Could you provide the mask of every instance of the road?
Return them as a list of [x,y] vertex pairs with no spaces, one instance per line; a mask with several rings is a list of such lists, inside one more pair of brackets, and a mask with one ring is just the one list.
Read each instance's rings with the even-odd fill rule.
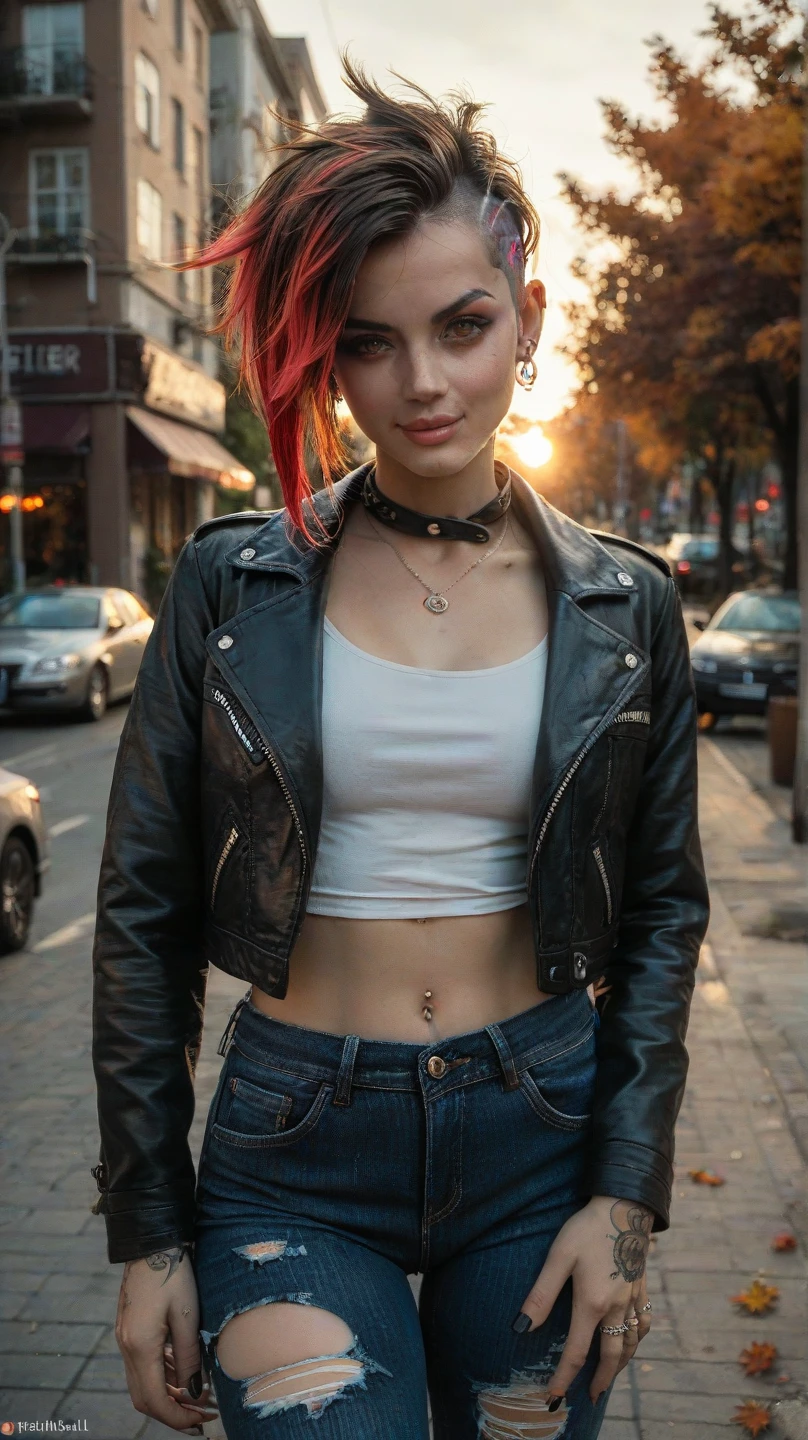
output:
[[[0,1012],[7,1124],[0,1145],[3,1202],[0,1215],[0,1421],[81,1420],[90,1440],[155,1440],[173,1433],[137,1414],[129,1401],[112,1328],[121,1269],[106,1261],[102,1220],[88,1213],[96,1191],[88,1169],[98,1159],[94,1088],[90,1062],[91,935],[108,792],[126,706],[115,706],[100,723],[0,721],[0,764],[25,774],[39,786],[52,839],[52,862],[27,951],[0,960]],[[688,1223],[693,1201],[684,1189],[676,1194],[682,1216],[661,1250],[652,1279],[660,1299],[656,1342],[647,1346],[647,1361],[616,1391],[603,1440],[656,1440],[657,1435],[687,1440],[695,1434],[683,1407],[693,1403],[694,1370],[677,1327],[688,1337],[687,1315],[679,1316],[680,1292],[688,1315],[706,1302],[688,1289],[690,1269],[716,1269],[715,1251],[702,1251]],[[746,1126],[740,1090],[721,1098],[719,1046],[726,1043],[726,1019],[717,1037],[708,1001],[722,982],[709,980],[695,1014],[696,1060],[682,1130],[682,1145],[704,1164],[732,1127]],[[198,1108],[191,1139],[196,1150],[218,1067],[216,1043],[243,984],[212,970],[206,1010],[206,1031],[198,1075]],[[733,1433],[729,1418],[737,1393],[751,1393],[737,1382],[732,1337],[726,1359],[716,1356],[709,1336],[695,1366],[712,1422],[699,1431],[699,1439]],[[762,790],[768,783],[762,728],[754,724],[714,731],[708,744]],[[766,1192],[762,1229],[782,1227],[783,1193],[779,1178],[764,1175],[764,1161],[745,1144],[757,1197]],[[764,1092],[767,1057],[754,1058],[739,1010],[734,1034],[740,1082]],[[737,1223],[747,1223],[744,1197],[728,1188],[709,1203],[725,1206],[717,1234]],[[774,1027],[782,1035],[795,1002],[787,977]],[[722,1272],[709,1281],[720,1293],[739,1282]],[[734,795],[715,799],[717,825]],[[802,1162],[789,1150],[789,1164],[797,1178]],[[765,1251],[756,1244],[754,1265],[765,1264]],[[725,1269],[743,1269],[743,1259],[729,1258]],[[741,954],[737,935],[728,948]],[[776,1123],[787,1129],[786,1111]],[[739,979],[744,996],[752,988]],[[777,1118],[766,1109],[767,1125]]]

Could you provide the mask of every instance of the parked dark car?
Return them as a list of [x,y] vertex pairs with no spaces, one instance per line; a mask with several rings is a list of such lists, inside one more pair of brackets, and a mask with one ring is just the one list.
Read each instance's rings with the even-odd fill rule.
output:
[[800,635],[800,606],[797,592],[770,593],[763,591],[748,590],[730,595],[707,623],[695,622],[704,632],[692,647],[691,655],[699,713],[717,716],[738,714],[763,715],[771,694],[795,694],[797,689]]
[[43,876],[49,866],[49,845],[41,811],[39,790],[25,777],[0,767],[0,892],[2,899],[0,910],[0,955],[21,949],[27,941],[35,899],[41,892]]
[[[719,574],[719,538],[712,534],[697,535],[686,533],[677,533],[672,536],[663,553],[672,571],[679,589],[683,597],[708,597],[714,594],[718,586]],[[745,557],[734,547],[732,553],[732,574],[737,577],[742,576],[746,569]]]
[[153,620],[137,597],[123,590],[102,587],[56,586],[0,598],[0,709],[19,711],[77,711],[87,720],[100,720],[109,702],[132,694],[146,641],[153,627]]

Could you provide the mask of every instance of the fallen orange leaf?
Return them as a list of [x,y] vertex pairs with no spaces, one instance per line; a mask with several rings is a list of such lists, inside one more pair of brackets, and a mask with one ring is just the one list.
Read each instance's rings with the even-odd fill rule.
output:
[[768,1408],[753,1400],[749,1400],[737,1407],[731,1422],[741,1426],[751,1435],[756,1436],[771,1426],[771,1414]]
[[703,1169],[692,1169],[688,1172],[692,1182],[709,1186],[721,1186],[725,1184],[725,1178]]
[[785,1252],[797,1250],[797,1241],[795,1236],[788,1232],[783,1232],[774,1236],[771,1242],[771,1250],[778,1252]]
[[777,1347],[769,1343],[763,1342],[754,1342],[741,1352],[738,1361],[747,1376],[753,1376],[764,1373],[770,1370],[778,1354]]
[[732,1303],[736,1304],[750,1314],[764,1314],[768,1312],[779,1298],[779,1288],[768,1285],[755,1278],[747,1290],[729,1298]]

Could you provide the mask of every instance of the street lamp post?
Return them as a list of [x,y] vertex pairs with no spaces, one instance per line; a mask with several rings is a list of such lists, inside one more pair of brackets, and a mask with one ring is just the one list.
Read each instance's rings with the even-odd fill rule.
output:
[[[11,394],[10,373],[10,355],[8,335],[6,285],[6,257],[16,234],[5,217],[0,215],[0,327],[0,411],[2,415],[4,432],[14,410],[18,410]],[[3,463],[7,465],[9,491],[14,498],[14,504],[10,512],[10,543],[12,588],[16,593],[24,590],[26,581],[22,521],[23,473],[19,461],[13,458],[9,465],[3,454]],[[17,443],[21,445],[21,437],[17,436]]]
[[[792,806],[792,837],[798,844],[808,843],[808,628],[805,623],[808,604],[808,126],[805,126],[803,141],[802,244],[800,419],[797,509],[798,579],[802,633],[799,664],[797,741]],[[803,33],[804,52],[803,65],[808,54],[808,9],[806,11]]]

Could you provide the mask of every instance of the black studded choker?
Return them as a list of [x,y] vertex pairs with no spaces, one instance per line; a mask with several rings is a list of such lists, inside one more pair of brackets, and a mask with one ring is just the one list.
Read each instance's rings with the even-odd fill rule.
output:
[[369,514],[381,523],[407,534],[425,538],[451,539],[483,543],[490,541],[490,534],[486,526],[503,517],[511,504],[511,477],[509,472],[505,483],[494,499],[465,519],[450,516],[425,514],[411,509],[389,499],[379,490],[375,480],[375,467],[366,474],[362,494],[362,500]]

